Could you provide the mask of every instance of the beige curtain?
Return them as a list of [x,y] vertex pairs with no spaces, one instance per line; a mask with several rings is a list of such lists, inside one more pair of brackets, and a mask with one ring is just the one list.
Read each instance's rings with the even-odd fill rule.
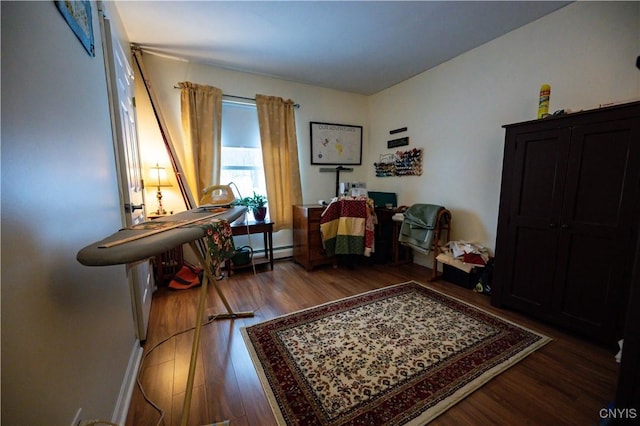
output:
[[267,195],[270,217],[274,224],[274,230],[292,228],[292,206],[302,202],[302,196],[295,125],[294,106],[293,101],[271,96],[256,95],[256,102],[259,124],[267,190]]
[[219,183],[221,163],[221,133],[222,111],[222,90],[214,87],[196,84],[189,82],[180,82],[179,86],[181,90],[181,109],[182,125],[184,137],[181,162],[185,175],[186,180],[198,204],[203,194],[203,189],[213,184]]

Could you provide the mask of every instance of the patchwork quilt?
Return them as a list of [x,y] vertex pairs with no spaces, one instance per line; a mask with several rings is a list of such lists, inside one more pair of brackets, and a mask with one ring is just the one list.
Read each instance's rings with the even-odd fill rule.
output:
[[322,214],[320,221],[320,228],[324,247],[329,257],[338,254],[356,254],[370,256],[374,249],[374,234],[376,219],[373,201],[367,197],[343,197],[332,201]]

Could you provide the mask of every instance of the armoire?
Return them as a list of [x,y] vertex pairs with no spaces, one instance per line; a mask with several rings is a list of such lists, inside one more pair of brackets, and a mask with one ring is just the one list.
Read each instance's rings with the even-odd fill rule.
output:
[[503,126],[506,130],[496,245],[492,305],[512,308],[579,334],[592,341],[613,347],[623,335],[633,273],[640,215],[640,101]]

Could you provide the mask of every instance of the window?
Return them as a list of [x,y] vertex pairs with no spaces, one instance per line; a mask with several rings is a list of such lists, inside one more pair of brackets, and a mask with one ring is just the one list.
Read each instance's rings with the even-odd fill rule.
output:
[[252,104],[241,103],[223,100],[222,107],[222,118],[221,141],[222,148],[220,184],[226,184],[232,182],[236,185],[242,197],[251,196],[255,190],[256,194],[266,195],[266,187],[256,106]]

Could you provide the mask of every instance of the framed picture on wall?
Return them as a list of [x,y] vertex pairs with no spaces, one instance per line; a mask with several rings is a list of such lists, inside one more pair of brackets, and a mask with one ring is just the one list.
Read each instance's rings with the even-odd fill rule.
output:
[[361,165],[362,161],[362,133],[363,127],[350,125],[316,122],[310,122],[311,152],[311,164],[336,165]]
[[63,1],[55,0],[54,2],[57,8],[60,12],[69,26],[80,41],[86,50],[91,56],[95,56],[94,38],[92,24],[91,4],[89,0],[75,1]]

